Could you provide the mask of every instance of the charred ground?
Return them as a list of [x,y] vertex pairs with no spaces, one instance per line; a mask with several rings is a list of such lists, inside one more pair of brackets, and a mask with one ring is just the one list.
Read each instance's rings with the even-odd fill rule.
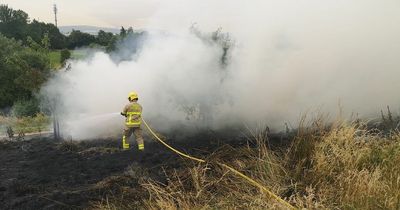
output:
[[[149,195],[138,183],[139,179],[151,179],[161,183],[167,182],[167,178],[164,174],[166,170],[179,170],[195,163],[184,160],[157,142],[150,140],[146,142],[146,148],[144,152],[137,151],[135,142],[131,144],[131,149],[127,151],[120,150],[120,141],[116,139],[108,139],[84,141],[56,141],[49,137],[18,141],[0,141],[0,205],[4,209],[80,209],[89,207],[92,202],[99,202],[107,195],[114,195],[128,187],[136,192],[139,201]],[[250,143],[243,137],[229,138],[228,135],[221,135],[211,132],[207,132],[200,135],[193,136],[184,141],[178,140],[169,142],[181,150],[197,156],[203,156],[211,153],[222,145],[227,144],[238,147]]]

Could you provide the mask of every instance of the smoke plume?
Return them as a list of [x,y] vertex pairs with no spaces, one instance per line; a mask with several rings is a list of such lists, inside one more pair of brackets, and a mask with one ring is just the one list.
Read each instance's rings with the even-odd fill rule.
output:
[[[144,107],[144,117],[159,130],[166,131],[176,128],[218,128],[242,123],[264,122],[280,130],[284,122],[295,124],[300,114],[315,109],[332,113],[337,111],[339,101],[348,113],[353,112],[366,117],[372,116],[388,104],[397,111],[400,104],[398,93],[400,89],[400,43],[398,39],[400,35],[400,5],[399,1],[354,0],[322,1],[318,0],[298,1],[285,0],[225,1],[174,1],[162,1],[159,9],[148,24],[149,34],[141,43],[141,48],[127,61],[116,62],[103,52],[97,52],[89,59],[81,61],[72,61],[71,70],[58,72],[42,90],[42,94],[57,101],[56,111],[59,116],[63,133],[80,139],[93,138],[119,132],[123,125],[123,118],[117,114],[127,102],[127,94],[133,90],[139,92],[139,101]],[[221,27],[222,31],[214,32]]]

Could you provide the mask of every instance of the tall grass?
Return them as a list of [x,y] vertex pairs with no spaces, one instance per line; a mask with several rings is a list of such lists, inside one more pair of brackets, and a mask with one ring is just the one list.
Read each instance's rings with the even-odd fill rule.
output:
[[[290,171],[290,176],[295,183],[302,188],[297,189],[297,194],[306,194],[311,188],[315,197],[315,201],[327,208],[334,209],[400,209],[400,168],[398,164],[400,160],[400,142],[399,133],[393,132],[389,135],[372,134],[365,126],[360,126],[360,123],[355,123],[347,124],[343,122],[335,125],[325,126],[323,130],[320,129],[316,132],[305,132],[307,135],[298,135],[288,153],[288,166],[297,169]],[[309,150],[305,152],[297,146],[303,144],[308,145]],[[325,127],[329,127],[328,131]]]
[[[370,131],[365,124],[359,122],[351,123],[340,121],[336,123],[327,123],[326,117],[320,115],[307,124],[304,117],[294,136],[290,146],[283,152],[275,152],[268,148],[268,135],[264,134],[253,135],[252,140],[256,142],[256,147],[246,146],[239,148],[234,148],[228,145],[222,147],[207,158],[209,164],[188,165],[186,169],[164,171],[168,181],[164,184],[149,179],[140,181],[140,186],[147,191],[147,196],[143,197],[140,207],[147,209],[285,209],[285,207],[255,187],[220,166],[214,162],[224,162],[256,180],[287,201],[298,208],[313,209],[400,209],[400,134],[394,130],[388,135]],[[101,204],[102,209],[110,209]],[[113,203],[113,209],[119,209]]]

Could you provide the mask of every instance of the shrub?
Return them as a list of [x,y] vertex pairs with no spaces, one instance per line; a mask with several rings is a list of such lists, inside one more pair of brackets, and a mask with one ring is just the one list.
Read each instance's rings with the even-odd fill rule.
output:
[[62,51],[61,49],[61,53],[60,51],[61,55],[60,62],[63,64],[65,61],[71,57],[71,53],[70,52],[68,49],[63,49]]
[[12,114],[17,117],[25,117],[27,116],[32,117],[36,115],[40,110],[38,101],[35,99],[30,99],[32,100],[22,101],[17,101],[13,106],[12,110]]

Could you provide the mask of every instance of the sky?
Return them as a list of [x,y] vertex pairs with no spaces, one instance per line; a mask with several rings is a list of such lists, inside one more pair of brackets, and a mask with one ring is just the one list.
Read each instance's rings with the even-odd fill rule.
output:
[[0,0],[0,4],[7,4],[14,9],[20,9],[28,13],[31,19],[31,20],[36,19],[41,21],[54,23],[53,4],[55,3],[58,8],[58,26],[77,25],[88,25],[106,27],[114,27],[118,28],[122,26],[132,26],[138,28],[144,28],[152,15],[158,10],[161,0],[80,0],[34,0],[29,1],[25,0]]

